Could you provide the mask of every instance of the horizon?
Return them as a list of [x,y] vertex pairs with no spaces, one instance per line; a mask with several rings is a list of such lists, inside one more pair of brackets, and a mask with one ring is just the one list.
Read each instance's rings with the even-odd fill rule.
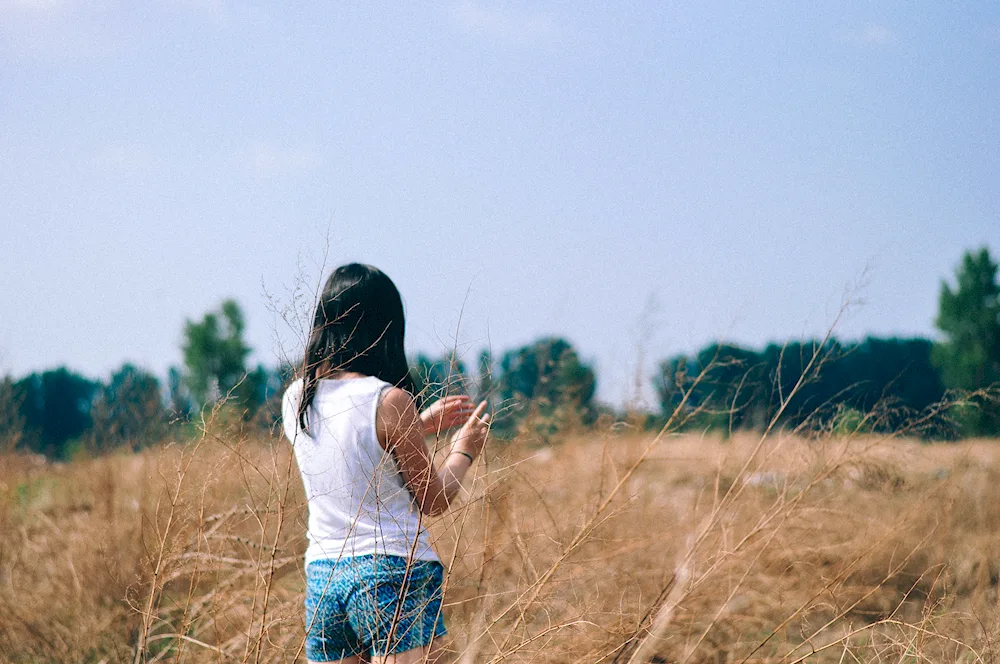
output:
[[0,372],[17,376],[61,366],[98,378],[129,361],[161,376],[180,359],[183,326],[232,297],[244,308],[253,363],[272,365],[300,342],[277,314],[298,286],[308,292],[334,265],[358,259],[379,266],[395,280],[407,305],[409,354],[514,349],[545,335],[564,336],[597,371],[599,399],[620,404],[630,397],[639,361],[647,375],[660,360],[722,338],[749,347],[824,334],[846,296],[865,300],[839,324],[837,338],[934,336],[940,281],[952,281],[963,252],[985,246],[1000,255],[1000,69],[1000,7],[985,3],[955,11],[930,2],[902,6],[854,2],[835,9],[780,2],[761,8],[735,8],[715,1],[692,7],[468,1],[420,7],[236,4],[221,0],[159,0],[141,8],[66,0],[0,0],[0,183],[7,219],[0,255],[8,276],[0,295]]

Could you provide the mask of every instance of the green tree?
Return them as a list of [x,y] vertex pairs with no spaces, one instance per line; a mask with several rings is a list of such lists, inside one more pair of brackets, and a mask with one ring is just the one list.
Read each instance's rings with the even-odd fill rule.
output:
[[285,386],[295,380],[295,367],[288,363],[280,363],[277,368],[269,369],[259,365],[255,371],[259,375],[253,378],[259,383],[260,389],[259,397],[262,402],[253,417],[253,421],[260,430],[267,431],[280,431],[282,399]]
[[187,321],[184,330],[183,356],[185,368],[185,383],[195,404],[202,406],[213,404],[224,398],[232,399],[250,417],[263,400],[265,373],[260,366],[248,374],[246,361],[252,349],[245,343],[243,336],[245,325],[243,312],[234,300],[225,300],[219,310],[207,313],[200,322]]
[[276,372],[265,367],[261,364],[257,364],[257,366],[248,372],[243,380],[233,391],[234,396],[243,407],[246,417],[251,418],[258,412],[275,390],[272,386]]
[[135,447],[155,441],[164,434],[166,427],[166,413],[159,381],[154,375],[131,364],[125,364],[113,374],[108,384],[103,387],[94,404],[92,412],[95,442],[99,448],[109,449],[123,445]]
[[476,401],[486,400],[489,404],[488,411],[493,413],[494,371],[494,363],[492,354],[489,349],[483,349],[480,353],[478,359],[478,374],[476,384]]
[[468,393],[465,364],[457,356],[449,355],[436,359],[418,353],[414,366],[411,371],[415,386],[418,392],[422,406],[429,405],[440,398],[451,395]]
[[167,380],[167,402],[171,419],[185,420],[189,417],[193,409],[192,400],[182,370],[174,365],[168,369]]
[[497,387],[500,403],[495,405],[502,410],[513,406],[513,410],[507,417],[502,414],[497,420],[498,430],[513,429],[523,418],[532,417],[544,424],[544,429],[550,431],[575,421],[591,422],[594,416],[593,399],[596,389],[596,376],[593,368],[582,362],[577,352],[567,340],[557,337],[541,338],[532,344],[505,353],[500,362],[501,374]]
[[[766,369],[762,364],[761,353],[730,344],[710,343],[692,357],[679,355],[662,362],[658,374],[654,379],[654,387],[658,394],[663,418],[668,420],[673,416],[675,424],[685,424],[691,427],[709,427],[727,430],[753,425],[761,419],[766,399],[762,398]],[[685,412],[674,412],[685,401]]]
[[[977,252],[966,252],[956,272],[956,283],[954,288],[946,282],[942,282],[939,300],[939,312],[936,323],[946,338],[935,348],[934,359],[941,370],[944,383],[949,388],[972,391],[996,387],[1000,382],[1000,286],[997,282],[998,264],[993,261],[987,248],[983,247]],[[963,417],[967,433],[976,434],[1000,433],[1000,409],[994,400],[982,403],[980,408],[965,413]]]
[[691,388],[694,378],[697,373],[697,367],[684,353],[669,358],[660,362],[659,371],[653,376],[653,385],[659,400],[662,414],[667,419],[679,407],[687,390]]
[[15,398],[19,401],[21,414],[24,424],[24,446],[53,458],[64,458],[69,452],[69,443],[80,438],[92,428],[91,410],[94,399],[100,388],[100,384],[62,367],[55,370],[32,374],[14,383]]
[[[868,337],[862,342],[845,346],[844,356],[836,361],[836,374],[840,381],[838,398],[851,408],[870,415],[871,425],[875,430],[907,431],[929,436],[954,435],[953,428],[939,418],[926,419],[927,409],[944,399],[944,389],[939,371],[932,361],[933,342],[923,338],[882,338]],[[909,429],[918,422],[924,422],[917,430]]]
[[659,396],[663,418],[669,418],[689,391],[684,410],[673,419],[690,427],[731,429],[744,428],[763,429],[779,412],[781,425],[824,427],[847,408],[869,416],[871,429],[898,431],[921,421],[920,434],[938,435],[950,433],[947,423],[935,418],[919,417],[944,396],[938,372],[931,362],[931,342],[925,339],[868,338],[861,342],[841,343],[835,339],[769,344],[761,352],[728,344],[709,344],[693,356],[679,355],[662,362],[654,384]]

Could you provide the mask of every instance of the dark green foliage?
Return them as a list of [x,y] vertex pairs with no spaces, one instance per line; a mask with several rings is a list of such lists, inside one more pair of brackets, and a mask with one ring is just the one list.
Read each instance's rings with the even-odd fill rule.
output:
[[761,410],[761,392],[766,384],[766,366],[756,352],[736,346],[712,344],[697,354],[698,369],[707,368],[703,381],[706,394],[704,398],[708,401],[710,420],[722,423],[728,431],[753,422],[759,423],[762,419]]
[[581,362],[576,351],[567,340],[556,337],[541,339],[527,346],[505,353],[501,361],[500,397],[505,400],[545,400],[552,403],[569,400],[584,406],[589,405],[595,393],[596,381],[593,370]]
[[488,412],[494,412],[492,407],[494,388],[494,373],[495,369],[492,354],[489,349],[483,349],[480,353],[478,360],[478,371],[475,400],[478,401],[485,400],[489,403]]
[[418,354],[411,372],[415,388],[418,393],[421,405],[426,406],[443,397],[458,394],[469,394],[469,381],[464,363],[458,358],[452,355],[434,359],[422,354]]
[[769,400],[765,395],[768,391],[768,369],[761,353],[729,344],[709,344],[694,356],[678,355],[661,363],[660,371],[654,380],[654,386],[658,394],[662,412],[668,417],[679,409],[686,393],[688,397],[675,422],[697,427],[721,428],[726,431],[760,422],[765,417]]
[[185,369],[184,382],[195,405],[201,407],[214,404],[222,399],[234,404],[249,416],[263,403],[266,377],[260,367],[248,373],[245,362],[252,349],[244,342],[243,335],[245,323],[241,309],[234,300],[225,300],[218,312],[208,312],[200,322],[187,321],[184,330],[183,354]]
[[108,384],[103,387],[93,406],[92,413],[94,428],[94,439],[97,449],[113,449],[123,445],[136,447],[158,441],[166,432],[167,412],[164,405],[159,380],[149,372],[130,364],[125,364],[113,374]]
[[[942,282],[939,300],[939,313],[936,323],[946,338],[935,350],[934,361],[940,367],[945,386],[967,392],[1000,386],[1000,286],[997,281],[998,266],[992,259],[987,248],[983,247],[977,252],[966,252],[956,272],[956,285],[954,289],[946,282]],[[978,408],[965,410],[962,415],[965,432],[970,434],[985,435],[1000,433],[1000,408],[995,401],[986,399]]]
[[14,383],[14,398],[18,400],[23,426],[22,446],[54,458],[64,458],[68,451],[68,444],[79,438],[90,429],[92,424],[91,409],[94,399],[100,388],[99,384],[63,367],[55,370],[32,374]]
[[[698,367],[687,355],[681,354],[660,362],[659,372],[653,377],[653,385],[659,399],[661,412],[669,415],[682,406],[684,396],[692,387],[698,372]],[[689,402],[688,407],[697,405]]]
[[190,393],[185,383],[182,370],[175,366],[171,366],[168,371],[167,382],[167,407],[171,420],[184,421],[190,416],[194,408]]
[[822,341],[790,342],[782,346],[772,344],[766,347],[761,355],[762,372],[761,395],[762,425],[778,417],[783,424],[794,426],[802,425],[808,420],[822,420],[828,418],[838,403],[851,400],[851,389],[854,381],[845,375],[840,360],[850,351],[835,340]]
[[254,369],[247,372],[244,379],[231,391],[237,402],[246,412],[248,417],[252,417],[273,392],[276,379],[274,375],[275,371],[259,364]]
[[593,420],[592,403],[596,387],[596,376],[592,368],[581,361],[576,351],[567,340],[556,337],[548,337],[518,349],[505,353],[500,362],[501,373],[496,391],[499,401],[496,405],[502,410],[496,420],[497,430],[513,430],[526,416],[558,427],[576,420],[587,423]]
[[281,402],[284,389],[288,384],[294,380],[294,368],[286,362],[273,369],[258,365],[253,374],[255,384],[259,390],[256,397],[260,404],[253,416],[252,420],[261,430],[275,431],[280,423],[281,413]]
[[[677,355],[662,362],[655,383],[661,411],[646,418],[648,423],[664,424],[674,413],[674,424],[700,428],[761,430],[773,421],[784,427],[844,434],[865,431],[905,431],[919,420],[921,435],[948,435],[957,432],[943,417],[928,419],[945,398],[945,389],[975,393],[1000,388],[1000,286],[997,282],[998,267],[986,248],[963,255],[954,284],[942,283],[937,324],[946,339],[936,345],[926,339],[872,338],[845,344],[834,339],[769,345],[759,351],[730,344],[712,343],[693,355]],[[247,370],[250,348],[244,341],[245,320],[237,302],[228,300],[198,321],[186,321],[183,347],[184,369],[170,368],[164,395],[157,377],[130,364],[123,365],[105,386],[63,368],[21,378],[0,380],[0,449],[26,448],[57,458],[65,457],[78,440],[92,441],[98,450],[154,442],[166,435],[169,425],[221,400],[236,407],[240,416],[270,430],[280,421],[280,393],[294,377],[291,365],[272,370],[262,365]],[[593,424],[601,412],[610,420],[618,416],[595,402],[596,374],[565,338],[547,337],[503,354],[498,364],[489,349],[476,356],[474,376],[456,356],[418,356],[410,372],[422,407],[447,394],[465,393],[488,401],[496,432],[504,434],[526,431],[547,435],[565,426]],[[961,424],[961,434],[1000,434],[1000,406],[997,399],[982,398],[974,405],[953,408],[949,414]]]
[[839,380],[850,387],[845,395],[850,406],[866,413],[877,411],[877,420],[873,425],[884,430],[899,430],[920,414],[943,399],[945,389],[939,373],[932,361],[933,343],[926,339],[918,338],[898,339],[870,338],[849,350],[837,364],[841,374]]
[[790,427],[822,428],[843,415],[846,409],[870,414],[870,426],[883,430],[896,430],[909,424],[921,413],[942,399],[944,388],[931,360],[932,343],[925,339],[868,338],[861,342],[844,344],[832,339],[825,342],[793,342],[783,345],[772,344],[759,351],[723,344],[709,345],[692,358],[681,354],[662,363],[655,383],[664,416],[668,417],[678,408],[685,393],[690,392],[684,408],[677,416],[689,426],[732,429],[745,428],[761,429],[773,420]]

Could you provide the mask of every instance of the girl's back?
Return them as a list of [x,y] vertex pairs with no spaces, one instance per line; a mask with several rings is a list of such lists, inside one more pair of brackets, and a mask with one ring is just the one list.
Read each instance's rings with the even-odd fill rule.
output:
[[[309,506],[305,607],[306,630],[305,653],[309,662],[342,662],[379,661],[390,654],[400,664],[438,660],[446,631],[441,615],[445,574],[421,525],[421,515],[442,514],[461,493],[463,480],[485,444],[489,426],[485,400],[473,408],[469,397],[455,395],[439,400],[419,414],[404,349],[405,320],[401,296],[392,281],[376,267],[353,263],[339,267],[329,276],[318,301],[302,364],[302,379],[292,384],[285,393],[282,410],[284,431],[294,447]],[[424,437],[458,425],[448,456],[436,465]]]
[[283,424],[286,436],[292,442],[309,506],[307,564],[315,560],[370,555],[390,555],[437,561],[421,522],[420,514],[392,456],[383,449],[378,440],[376,418],[380,397],[389,384],[374,377],[319,380],[314,400],[308,411],[308,432],[299,429],[296,416],[302,393],[302,380],[294,382],[285,393],[283,401]]

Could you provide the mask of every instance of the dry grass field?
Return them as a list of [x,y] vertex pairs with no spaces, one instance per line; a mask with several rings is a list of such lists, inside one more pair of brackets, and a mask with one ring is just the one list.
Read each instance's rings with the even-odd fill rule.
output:
[[[1000,445],[996,440],[934,445],[877,437],[802,439],[776,432],[763,440],[745,433],[726,441],[692,434],[661,437],[613,427],[540,446],[526,439],[491,446],[460,509],[429,524],[449,570],[445,615],[456,662],[995,662],[1000,644]],[[302,662],[304,511],[300,482],[288,446],[280,438],[248,438],[219,425],[192,442],[63,464],[17,455],[0,456],[0,660],[14,662]]]

